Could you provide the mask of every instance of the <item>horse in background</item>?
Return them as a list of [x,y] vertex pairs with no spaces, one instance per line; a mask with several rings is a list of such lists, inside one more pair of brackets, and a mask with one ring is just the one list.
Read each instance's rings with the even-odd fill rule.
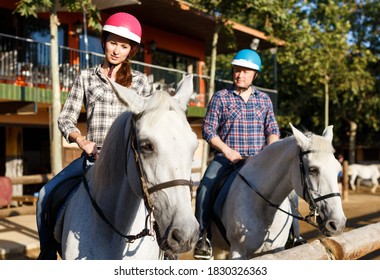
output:
[[249,259],[265,253],[272,253],[277,251],[284,250],[293,218],[290,207],[289,194],[294,189],[298,196],[304,199],[309,205],[311,213],[303,219],[316,227],[326,236],[333,236],[341,234],[345,228],[346,220],[338,187],[337,177],[341,167],[334,155],[332,144],[333,133],[332,126],[327,127],[321,136],[310,133],[304,134],[291,125],[293,135],[273,143],[257,154],[248,158],[241,169],[234,172],[233,177],[229,177],[225,184],[230,186],[224,203],[215,203],[223,206],[219,210],[214,208],[215,218],[211,225],[213,251],[229,251],[229,259]]
[[357,184],[359,188],[360,184],[360,182],[359,184],[360,179],[369,180],[371,180],[372,185],[371,192],[375,193],[379,185],[379,183],[378,179],[380,178],[380,173],[379,168],[376,164],[366,165],[356,164],[352,164],[347,168],[349,168],[350,182],[349,180],[351,188],[355,191],[356,189],[355,181],[358,179]]
[[192,76],[187,76],[180,82],[176,95],[172,97],[167,92],[157,91],[149,98],[141,97],[130,90],[117,84],[112,84],[119,96],[130,108],[131,112],[122,113],[114,122],[108,133],[98,159],[86,174],[83,181],[68,203],[63,222],[61,234],[56,234],[56,239],[60,241],[62,248],[62,259],[163,259],[163,252],[169,252],[174,255],[189,251],[193,248],[198,237],[199,227],[194,215],[191,203],[191,170],[194,153],[198,144],[196,135],[192,130],[186,118],[185,110],[193,89]]

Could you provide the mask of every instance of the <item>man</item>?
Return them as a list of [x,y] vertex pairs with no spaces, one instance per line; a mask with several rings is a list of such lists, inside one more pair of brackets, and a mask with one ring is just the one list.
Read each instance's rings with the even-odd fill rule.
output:
[[261,59],[256,51],[249,49],[244,49],[237,52],[231,63],[233,68],[233,84],[230,88],[221,90],[215,93],[209,103],[202,129],[203,137],[216,152],[215,157],[208,167],[201,181],[197,191],[195,215],[199,222],[202,236],[196,246],[194,252],[194,258],[201,259],[210,259],[212,255],[211,245],[209,240],[210,236],[207,232],[210,220],[212,205],[211,199],[213,187],[223,174],[227,173],[234,165],[244,158],[256,154],[266,146],[278,140],[280,136],[279,128],[273,110],[272,103],[268,95],[255,88],[252,84],[261,71]]

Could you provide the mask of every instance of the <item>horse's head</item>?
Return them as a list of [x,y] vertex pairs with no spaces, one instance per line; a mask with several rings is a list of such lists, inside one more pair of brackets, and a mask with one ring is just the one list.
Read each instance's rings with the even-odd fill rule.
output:
[[139,157],[143,181],[143,185],[146,189],[145,193],[148,203],[147,207],[153,209],[153,214],[158,230],[159,245],[165,250],[169,249],[174,253],[181,253],[191,250],[197,239],[199,226],[193,213],[191,202],[191,171],[194,153],[198,145],[196,134],[192,130],[186,118],[185,110],[193,90],[192,76],[187,76],[180,83],[174,96],[170,96],[167,92],[158,91],[153,93],[151,97],[145,98],[115,83],[113,85],[120,97],[129,107],[134,117],[136,136],[136,147]]
[[301,176],[295,176],[293,179],[293,185],[298,195],[306,200],[310,206],[310,210],[316,214],[316,219],[318,227],[323,234],[327,236],[332,236],[340,234],[344,230],[346,222],[346,218],[344,214],[338,184],[338,174],[342,167],[334,156],[334,150],[332,146],[332,139],[333,137],[332,126],[327,127],[324,131],[322,136],[312,134],[306,135],[301,132],[291,125],[293,134],[300,149],[299,156],[299,163]]

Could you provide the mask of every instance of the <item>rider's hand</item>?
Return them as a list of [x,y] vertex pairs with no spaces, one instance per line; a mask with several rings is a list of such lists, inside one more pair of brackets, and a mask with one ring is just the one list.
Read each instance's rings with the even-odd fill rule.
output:
[[238,161],[242,160],[242,155],[241,157],[240,153],[233,149],[229,148],[224,151],[223,152],[226,158],[233,163],[237,163]]
[[88,157],[92,157],[96,159],[97,159],[98,154],[97,150],[97,146],[96,143],[88,140],[83,137],[82,139],[78,139],[77,142],[78,146],[85,152]]

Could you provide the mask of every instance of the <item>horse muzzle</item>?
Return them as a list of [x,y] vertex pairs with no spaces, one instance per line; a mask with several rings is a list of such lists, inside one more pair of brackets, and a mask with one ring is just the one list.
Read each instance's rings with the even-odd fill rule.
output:
[[319,215],[317,218],[318,226],[318,228],[321,232],[323,234],[327,237],[331,237],[336,236],[342,233],[346,225],[346,219],[347,218],[343,217],[339,219],[329,219],[325,222]]
[[197,229],[190,232],[187,230],[183,230],[175,228],[169,231],[166,237],[162,237],[159,235],[159,231],[156,230],[157,240],[161,250],[165,251],[169,251],[175,254],[185,253],[191,251],[194,247],[198,239],[199,235],[199,230]]

